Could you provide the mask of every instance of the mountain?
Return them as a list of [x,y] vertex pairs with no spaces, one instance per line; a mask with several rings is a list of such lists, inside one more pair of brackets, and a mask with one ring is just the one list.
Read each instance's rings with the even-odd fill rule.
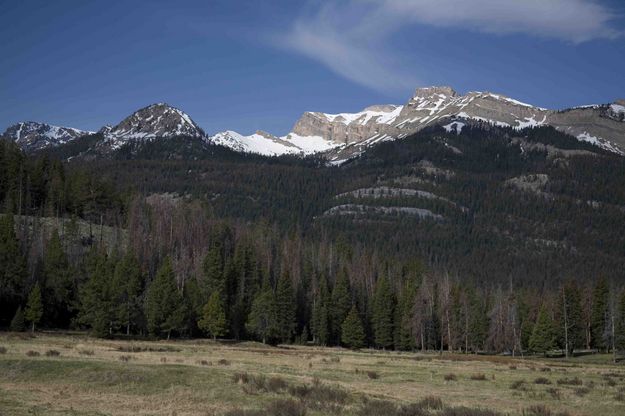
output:
[[165,103],[156,103],[138,110],[110,129],[103,128],[106,144],[114,149],[132,141],[141,141],[150,140],[156,138],[163,138],[181,136],[200,138],[206,137],[204,131],[184,112]]
[[43,123],[29,121],[15,124],[6,129],[0,138],[8,141],[12,141],[19,145],[24,151],[35,151],[64,144],[83,136],[94,133],[69,127],[61,127]]
[[[486,92],[472,92],[462,95],[447,86],[417,88],[411,99],[403,105],[374,105],[355,113],[339,113],[305,112],[295,123],[290,133],[280,137],[261,131],[246,136],[230,130],[209,136],[183,111],[163,103],[152,104],[135,112],[113,127],[105,126],[99,132],[104,138],[83,154],[95,157],[112,157],[111,153],[126,145],[133,145],[135,155],[138,147],[150,140],[179,137],[201,141],[206,144],[224,146],[236,152],[257,154],[266,156],[323,154],[332,164],[339,164],[363,153],[378,143],[404,138],[431,126],[437,125],[458,133],[467,125],[483,124],[516,130],[540,126],[551,126],[578,139],[618,154],[625,155],[625,100],[617,101],[611,104],[582,106],[561,110],[552,110],[530,105],[503,95]],[[4,136],[16,141],[27,151],[39,150],[66,143],[91,132],[49,126],[45,128],[31,127],[37,133],[30,136],[24,134],[21,125],[46,126],[35,123],[21,123],[8,129]],[[198,149],[204,148],[195,142],[191,147]]]
[[369,107],[358,113],[331,114],[310,112],[304,114],[296,123],[292,132],[302,136],[319,136],[336,144],[330,155],[333,160],[338,161],[361,153],[372,145],[380,142],[402,138],[435,124],[444,125],[448,128],[460,129],[468,123],[483,123],[516,129],[548,125],[582,140],[590,142],[603,148],[622,154],[625,148],[625,125],[623,121],[623,105],[618,102],[611,105],[588,106],[556,111],[530,105],[502,95],[485,92],[470,92],[465,95],[460,95],[450,87],[418,88],[411,99],[403,106],[390,105]]

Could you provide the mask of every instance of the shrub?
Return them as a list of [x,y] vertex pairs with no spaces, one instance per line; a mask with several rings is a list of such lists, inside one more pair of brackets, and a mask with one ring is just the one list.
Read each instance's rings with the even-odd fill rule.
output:
[[40,356],[40,353],[36,351],[30,350],[26,352],[26,355],[29,357],[36,357]]
[[282,400],[277,400],[269,404],[266,410],[268,415],[277,416],[306,416],[306,408],[304,404],[298,401],[290,399],[280,399]]
[[131,358],[131,356],[127,355],[121,355],[120,357],[119,355],[119,360],[124,362],[128,362]]
[[287,390],[288,384],[283,378],[279,377],[272,377],[267,380],[266,385],[266,389],[271,392],[278,392],[283,390]]
[[590,392],[590,388],[586,387],[579,387],[581,388],[576,388],[574,391],[575,395],[579,397],[583,397],[584,396]]
[[576,378],[566,378],[558,379],[557,382],[558,385],[566,385],[579,386],[583,384],[582,380],[578,377],[574,377]]
[[312,385],[289,385],[288,390],[289,394],[305,402],[310,408],[328,413],[340,413],[341,408],[349,400],[349,395],[347,391],[337,386],[326,385],[322,384],[316,379]]
[[379,378],[379,374],[377,372],[373,371],[367,371],[367,375],[369,379],[377,379]]
[[337,363],[341,362],[340,361],[340,357],[336,356],[332,356],[330,359],[330,362]]
[[510,365],[509,368],[511,370],[517,370],[517,366],[515,365]]
[[429,409],[435,410],[439,410],[443,408],[443,404],[442,399],[436,396],[425,396],[420,402],[419,400],[419,405],[424,408]]
[[516,380],[518,381],[514,381],[510,386],[510,389],[524,391],[528,390],[527,389],[526,383],[528,383],[524,380]]
[[538,384],[547,385],[552,384],[550,380],[544,377],[539,377],[534,380],[534,384]]
[[561,397],[561,393],[559,389],[551,387],[546,390],[552,397],[552,398],[556,400],[560,400],[562,396]]
[[474,374],[470,376],[470,379],[473,380],[479,381],[483,381],[487,380],[487,378],[485,374]]
[[366,400],[358,411],[357,415],[362,416],[394,416],[398,414],[398,410],[397,406],[393,403],[389,401],[383,400]]
[[208,366],[213,364],[212,363],[206,360],[203,360],[199,361],[200,364],[204,366]]
[[611,378],[605,378],[605,384],[610,387],[614,387],[617,384],[615,380]]
[[546,407],[547,406],[540,404],[535,405],[531,406],[525,410],[524,415],[529,416],[552,416],[552,414],[551,410]]
[[222,365],[226,366],[230,365],[230,361],[226,360],[228,359],[220,359],[216,362],[220,365]]
[[447,381],[455,381],[457,380],[457,376],[455,374],[452,373],[444,375],[444,380]]
[[167,357],[161,357],[160,360],[161,363],[167,363]]
[[551,368],[548,367],[544,367],[539,370],[542,372],[551,372]]
[[82,349],[84,350],[79,350],[79,354],[83,355],[92,356],[94,355],[94,351],[92,350]]
[[60,352],[56,350],[49,350],[45,352],[45,355],[48,357],[56,357],[60,356]]
[[2,346],[0,346],[0,354],[6,354],[7,350],[6,347]]
[[497,412],[491,410],[483,409],[475,409],[463,407],[455,407],[451,408],[445,408],[442,412],[437,415],[442,416],[500,416],[501,414]]

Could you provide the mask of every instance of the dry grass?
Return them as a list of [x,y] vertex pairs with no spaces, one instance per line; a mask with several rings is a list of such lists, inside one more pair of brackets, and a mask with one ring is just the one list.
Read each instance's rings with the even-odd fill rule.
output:
[[[7,351],[0,355],[0,414],[9,416],[35,414],[65,415],[206,415],[267,415],[269,411],[316,416],[331,414],[358,415],[366,410],[383,409],[391,403],[394,412],[383,415],[455,416],[534,415],[541,405],[553,416],[567,412],[576,416],[625,415],[625,372],[599,356],[552,360],[444,354],[403,353],[368,350],[357,352],[334,348],[291,346],[284,348],[268,347],[257,343],[219,344],[204,340],[186,341],[131,342],[92,339],[81,334],[21,336],[0,333],[0,343]],[[533,384],[536,378],[543,375],[552,379],[552,385]],[[62,351],[61,357],[45,355],[44,351]],[[28,351],[42,352],[39,357],[26,355]],[[551,368],[551,372],[534,372],[544,368]]]

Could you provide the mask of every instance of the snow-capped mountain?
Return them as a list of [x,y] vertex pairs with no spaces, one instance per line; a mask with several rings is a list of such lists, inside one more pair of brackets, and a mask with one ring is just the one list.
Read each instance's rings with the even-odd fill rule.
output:
[[75,139],[86,135],[93,134],[93,132],[67,127],[61,127],[43,123],[29,121],[15,124],[9,127],[0,137],[5,140],[13,141],[26,151],[34,151],[63,144]]
[[206,137],[204,131],[184,112],[165,103],[156,103],[138,110],[110,129],[103,128],[106,144],[115,149],[130,141],[137,141],[180,136],[200,138]]
[[[379,142],[400,139],[433,125],[439,125],[450,131],[460,132],[466,124],[482,123],[519,130],[523,128],[548,125],[582,140],[620,154],[625,154],[625,100],[617,101],[611,104],[582,106],[563,110],[551,110],[527,104],[500,94],[485,92],[470,92],[462,96],[448,86],[417,88],[414,94],[404,105],[375,105],[358,112],[333,114],[318,112],[305,112],[294,125],[290,133],[279,137],[260,131],[247,136],[230,130],[209,136],[183,111],[163,103],[152,104],[135,112],[113,127],[105,126],[98,131],[104,138],[94,146],[90,154],[104,155],[127,144],[140,145],[142,141],[180,136],[200,140],[204,144],[222,145],[235,151],[272,156],[288,154],[301,155],[324,153],[332,163],[338,163],[362,153]],[[30,122],[11,126],[3,135],[4,139],[14,140],[27,151],[36,150],[65,143],[91,132]]]
[[337,161],[363,152],[368,147],[381,141],[392,140],[405,137],[428,126],[439,124],[458,130],[468,122],[482,122],[504,127],[519,129],[544,125],[549,125],[574,136],[581,140],[589,141],[608,150],[622,153],[625,148],[625,127],[622,123],[621,109],[625,109],[619,102],[611,105],[589,106],[560,111],[552,110],[530,105],[502,95],[485,92],[470,92],[462,96],[449,87],[418,88],[409,101],[404,106],[374,106],[357,113],[331,114],[311,112],[305,113],[295,124],[293,132],[301,136],[319,136],[336,144],[332,158]]

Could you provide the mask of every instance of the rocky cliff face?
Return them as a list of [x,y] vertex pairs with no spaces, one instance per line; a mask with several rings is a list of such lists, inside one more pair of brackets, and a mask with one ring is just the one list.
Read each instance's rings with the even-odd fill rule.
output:
[[63,127],[55,126],[44,123],[32,122],[21,122],[11,126],[0,136],[1,139],[12,141],[19,145],[24,151],[34,151],[63,144],[75,139],[86,135],[93,134],[93,132],[67,127]]
[[464,95],[460,95],[450,87],[437,87],[419,88],[407,103],[402,106],[389,105],[369,107],[358,113],[329,114],[314,112],[307,112],[294,124],[293,133],[306,137],[318,136],[334,144],[333,157],[337,160],[362,152],[369,146],[380,141],[401,138],[434,124],[448,124],[455,123],[456,128],[463,125],[462,120],[487,123],[499,126],[519,129],[544,125],[550,125],[579,139],[591,142],[606,149],[620,153],[625,152],[625,124],[623,120],[625,109],[621,101],[608,105],[581,107],[560,111],[536,107],[502,95],[485,92],[470,92]]

